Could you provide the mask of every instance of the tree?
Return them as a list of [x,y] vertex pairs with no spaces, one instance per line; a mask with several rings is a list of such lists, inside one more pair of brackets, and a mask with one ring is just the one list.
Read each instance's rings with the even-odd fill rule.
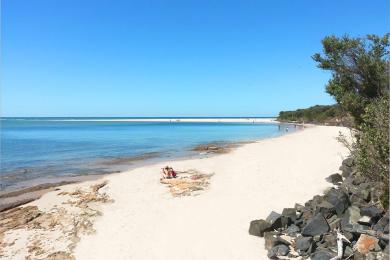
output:
[[318,63],[318,67],[332,72],[332,77],[326,86],[326,91],[340,104],[343,109],[351,114],[358,128],[363,121],[363,115],[368,104],[379,97],[384,95],[388,91],[389,85],[389,33],[381,37],[373,35],[369,35],[365,38],[350,38],[346,36],[339,38],[335,36],[330,36],[326,37],[322,40],[323,48],[323,55],[316,53],[312,58]]

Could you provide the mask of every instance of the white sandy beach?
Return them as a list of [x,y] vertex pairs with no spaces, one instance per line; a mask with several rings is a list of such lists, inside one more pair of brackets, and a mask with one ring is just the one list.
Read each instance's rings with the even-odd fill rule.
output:
[[[266,252],[263,239],[248,235],[249,224],[251,220],[267,217],[272,210],[280,212],[284,207],[292,207],[297,202],[302,203],[331,186],[324,178],[338,171],[341,162],[348,154],[348,150],[335,139],[340,131],[347,133],[345,128],[316,126],[284,136],[263,140],[240,147],[229,153],[202,159],[193,159],[160,163],[105,177],[108,183],[103,189],[114,202],[102,204],[101,208],[102,216],[97,218],[94,224],[95,234],[82,236],[73,253],[76,259],[195,259],[266,259]],[[196,196],[172,197],[167,187],[159,182],[160,168],[167,164],[180,171],[193,169],[206,173],[214,173],[210,180],[210,187]],[[39,209],[46,210],[55,204],[61,203],[56,192],[52,192],[27,205],[37,205]],[[6,240],[10,241],[24,234],[10,231],[6,235]],[[75,185],[68,185],[65,190],[73,189],[77,186],[90,185],[89,182]],[[21,250],[16,256],[24,255]]]

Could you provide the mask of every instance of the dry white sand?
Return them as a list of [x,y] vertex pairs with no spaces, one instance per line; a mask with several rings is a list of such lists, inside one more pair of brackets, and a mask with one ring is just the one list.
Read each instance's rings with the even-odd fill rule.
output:
[[249,222],[254,219],[265,218],[272,210],[280,211],[285,207],[293,207],[295,202],[304,202],[331,185],[323,179],[333,173],[337,172],[343,158],[347,157],[348,151],[335,139],[340,131],[347,131],[343,128],[333,127],[313,127],[306,130],[276,138],[264,140],[238,148],[231,153],[210,158],[171,162],[167,163],[178,170],[195,169],[208,173],[216,173],[211,179],[210,189],[195,197],[174,198],[167,192],[167,188],[159,183],[159,170],[162,165],[149,166],[109,177],[109,194],[116,202],[104,206],[103,215],[96,223],[97,234],[82,239],[75,252],[76,259],[232,259],[266,259],[266,253],[262,239],[248,235]]
[[[284,207],[292,207],[297,202],[302,203],[331,186],[323,179],[331,174],[337,172],[343,158],[348,155],[348,151],[336,139],[340,131],[346,133],[348,129],[336,127],[324,127],[316,126],[284,136],[263,140],[240,147],[229,153],[206,158],[167,162],[160,164],[138,168],[130,171],[105,177],[108,181],[105,191],[115,202],[102,205],[102,216],[94,222],[95,234],[82,237],[74,252],[76,259],[171,259],[267,259],[263,239],[248,235],[249,224],[251,220],[267,217],[272,210],[280,212]],[[168,188],[159,182],[160,168],[167,164],[179,171],[193,169],[206,173],[216,173],[211,179],[209,189],[196,196],[175,198],[168,192]],[[51,192],[33,203],[43,209],[55,201]]]

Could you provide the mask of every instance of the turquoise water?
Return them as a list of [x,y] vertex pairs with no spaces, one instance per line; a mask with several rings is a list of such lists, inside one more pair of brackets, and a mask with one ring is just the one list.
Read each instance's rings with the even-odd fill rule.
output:
[[115,164],[126,163],[127,158],[146,154],[155,157],[177,157],[189,155],[189,151],[193,146],[217,141],[233,142],[246,141],[275,136],[282,134],[284,129],[279,129],[278,124],[254,123],[219,123],[141,122],[124,122],[112,121],[112,118],[99,118],[100,121],[87,121],[95,118],[78,118],[78,121],[65,121],[70,118],[1,118],[1,184],[3,189],[18,185],[18,183],[41,178],[53,178],[113,172]]

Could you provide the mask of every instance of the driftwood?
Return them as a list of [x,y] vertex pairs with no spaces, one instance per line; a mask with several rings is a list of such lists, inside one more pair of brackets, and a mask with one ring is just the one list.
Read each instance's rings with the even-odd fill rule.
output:
[[338,229],[337,232],[337,240],[338,252],[337,256],[329,260],[337,260],[342,259],[344,253],[343,248],[343,244],[344,242],[351,243],[343,234],[342,235]]
[[189,170],[187,171],[176,171],[178,175],[177,178],[173,178],[167,179],[164,178],[159,181],[163,184],[166,184],[169,188],[170,193],[175,197],[186,196],[198,195],[202,191],[207,189],[210,183],[209,180],[213,174],[207,174],[201,173],[195,170]]

